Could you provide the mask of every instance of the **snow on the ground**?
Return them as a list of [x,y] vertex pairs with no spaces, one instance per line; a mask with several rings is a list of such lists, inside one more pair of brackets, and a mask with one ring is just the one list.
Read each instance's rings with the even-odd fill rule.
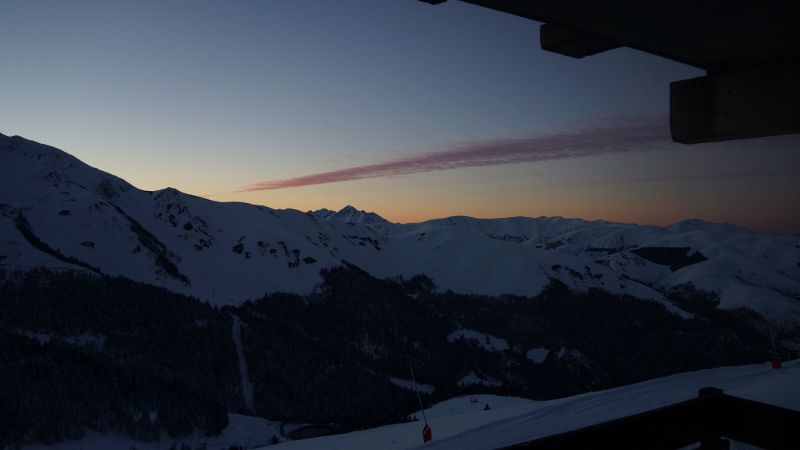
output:
[[458,386],[465,387],[471,385],[481,384],[487,386],[501,386],[502,382],[493,378],[486,377],[482,377],[478,375],[474,372],[470,372],[467,374],[458,381]]
[[[423,446],[421,434],[423,422],[398,424],[344,434],[284,443],[274,448],[281,450],[298,449],[320,450],[349,449],[410,449],[419,448],[443,450],[484,449],[506,446],[599,423],[682,401],[695,398],[700,388],[712,386],[720,388],[729,394],[793,409],[800,410],[800,359],[784,364],[784,369],[774,370],[767,364],[726,367],[674,375],[627,386],[548,401],[537,401],[490,396],[461,397],[440,403],[425,411],[433,433],[433,440]],[[473,397],[477,398],[473,409],[463,407]],[[483,411],[487,402],[491,409]]]
[[[775,370],[764,364],[720,368],[675,375],[618,388],[547,401],[535,401],[523,398],[488,395],[462,396],[438,403],[425,410],[433,432],[433,441],[423,446],[421,441],[422,421],[391,425],[344,434],[282,443],[277,446],[267,446],[274,435],[279,435],[279,423],[255,417],[230,414],[230,424],[220,436],[209,438],[195,435],[185,439],[163,439],[159,442],[140,442],[120,434],[105,434],[89,430],[81,440],[62,442],[52,446],[35,444],[24,446],[25,450],[153,450],[167,448],[174,443],[185,443],[195,448],[204,442],[209,450],[222,450],[234,445],[256,448],[327,450],[344,449],[481,449],[502,447],[606,421],[696,397],[700,387],[716,386],[729,394],[800,411],[800,359],[785,364],[783,369]],[[419,411],[413,415],[421,418]]]
[[241,388],[242,392],[244,405],[247,411],[251,412],[255,410],[254,399],[254,383],[250,380],[248,367],[244,352],[241,336],[241,330],[242,326],[240,318],[234,315],[232,318],[232,338],[235,344],[237,355],[240,377]]
[[513,418],[494,422],[489,425],[434,443],[426,448],[444,449],[497,448],[575,429],[641,412],[696,397],[701,387],[714,386],[722,389],[729,394],[800,410],[800,396],[790,396],[798,391],[797,386],[800,382],[800,361],[795,361],[781,370],[774,370],[767,364],[713,369],[670,376],[629,386],[544,402],[537,409]]
[[24,450],[155,450],[167,449],[173,444],[177,444],[175,448],[180,448],[181,444],[188,444],[192,449],[199,448],[205,442],[207,450],[227,450],[234,445],[246,448],[260,447],[269,444],[273,436],[280,436],[279,430],[280,424],[260,418],[235,414],[229,414],[229,425],[219,436],[211,437],[200,436],[196,433],[190,437],[179,439],[165,437],[159,442],[148,442],[136,441],[126,435],[110,433],[106,434],[91,430],[87,430],[85,436],[79,440],[68,440],[49,446],[42,444],[34,444],[23,446]]
[[16,333],[36,340],[40,345],[44,345],[55,339],[61,340],[69,344],[76,346],[90,346],[100,348],[104,345],[107,338],[107,336],[103,335],[79,334],[81,335],[59,335],[51,333],[44,333],[25,330],[20,331],[16,331]]
[[[531,409],[539,402],[513,397],[504,397],[488,395],[478,395],[450,399],[425,410],[433,431],[434,440],[464,432],[489,422],[514,417]],[[280,450],[299,449],[319,450],[356,449],[374,450],[389,449],[409,449],[421,444],[421,433],[424,425],[422,421],[390,425],[377,428],[338,435],[295,441],[291,441],[267,448]],[[471,398],[477,398],[478,402],[474,404],[469,403]],[[490,410],[482,410],[488,402]],[[452,407],[453,413],[449,414]]]
[[[469,414],[479,412],[483,412],[487,404],[491,410],[500,409],[529,407],[540,402],[520,397],[512,397],[487,394],[477,394],[452,398],[435,404],[429,408],[425,410],[425,415],[428,419],[458,415]],[[417,412],[411,415],[419,420],[423,419],[421,412]]]
[[412,380],[405,379],[394,377],[389,377],[389,381],[394,384],[400,387],[414,391],[431,394],[433,393],[435,389],[433,385],[417,383]]
[[505,339],[499,338],[488,334],[473,330],[465,329],[461,329],[451,332],[447,337],[448,342],[454,342],[462,339],[474,342],[486,350],[493,352],[501,352],[509,349],[509,344]]
[[545,361],[550,352],[547,348],[543,347],[540,347],[531,349],[526,352],[526,357],[530,360],[537,364],[541,364]]

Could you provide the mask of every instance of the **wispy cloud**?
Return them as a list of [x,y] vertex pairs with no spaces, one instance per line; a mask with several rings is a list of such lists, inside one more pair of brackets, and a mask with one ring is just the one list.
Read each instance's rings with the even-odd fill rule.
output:
[[245,192],[288,188],[373,178],[385,177],[470,167],[491,166],[585,157],[606,154],[650,150],[680,145],[671,143],[665,118],[642,118],[612,119],[582,125],[572,130],[520,139],[491,140],[455,144],[446,150],[422,153],[381,162],[310,174],[292,178],[263,181],[244,186],[234,192]]

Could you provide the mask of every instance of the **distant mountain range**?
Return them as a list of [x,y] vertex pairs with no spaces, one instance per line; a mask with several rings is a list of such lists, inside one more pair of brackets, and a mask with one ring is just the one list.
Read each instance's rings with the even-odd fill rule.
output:
[[675,292],[690,288],[717,294],[720,308],[750,308],[780,324],[796,323],[800,314],[800,236],[755,233],[734,225],[690,220],[663,227],[553,217],[485,219],[458,216],[410,224],[391,223],[378,215],[348,206],[338,211],[324,209],[306,212],[239,203],[216,202],[168,188],[151,192],[140,190],[120,178],[87,165],[63,151],[16,136],[0,135],[0,267],[10,270],[41,267],[102,273],[160,286],[217,304],[235,304],[273,292],[310,293],[321,280],[320,270],[349,262],[380,278],[428,275],[440,289],[469,294],[536,296],[554,279],[579,292],[598,289],[661,303],[672,312],[687,317],[691,315],[669,299]]

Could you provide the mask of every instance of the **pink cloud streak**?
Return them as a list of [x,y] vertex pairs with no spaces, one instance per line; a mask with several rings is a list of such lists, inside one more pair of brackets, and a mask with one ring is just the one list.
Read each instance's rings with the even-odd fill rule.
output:
[[463,168],[525,163],[585,157],[606,154],[649,150],[679,145],[671,143],[666,122],[663,118],[641,118],[608,120],[580,127],[575,130],[526,138],[470,142],[452,145],[448,150],[422,153],[378,163],[357,166],[284,179],[257,182],[238,189],[234,193],[289,188],[339,182]]

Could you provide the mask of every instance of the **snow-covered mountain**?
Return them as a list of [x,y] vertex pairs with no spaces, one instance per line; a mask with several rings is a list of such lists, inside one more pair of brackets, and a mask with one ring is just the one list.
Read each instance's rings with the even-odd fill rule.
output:
[[217,304],[235,304],[276,291],[307,293],[320,281],[319,270],[349,261],[378,277],[412,276],[424,272],[441,288],[463,293],[536,295],[555,278],[579,292],[594,288],[660,302],[677,314],[690,316],[670,300],[672,293],[691,284],[697,289],[718,293],[722,308],[749,307],[787,326],[800,318],[800,236],[755,233],[736,226],[692,220],[666,227],[646,226],[555,217],[488,219],[453,217],[411,224],[390,223],[376,214],[347,207],[339,211],[321,210],[306,213],[291,209],[280,210],[242,203],[221,203],[182,193],[172,188],[151,192],[139,190],[120,178],[91,167],[61,150],[18,137],[0,136],[0,266],[10,270],[40,267],[100,272],[161,286]]
[[330,210],[325,208],[314,211],[310,211],[307,213],[321,220],[335,220],[354,223],[369,224],[386,223],[388,221],[376,213],[360,210],[350,205],[348,205],[338,211]]

